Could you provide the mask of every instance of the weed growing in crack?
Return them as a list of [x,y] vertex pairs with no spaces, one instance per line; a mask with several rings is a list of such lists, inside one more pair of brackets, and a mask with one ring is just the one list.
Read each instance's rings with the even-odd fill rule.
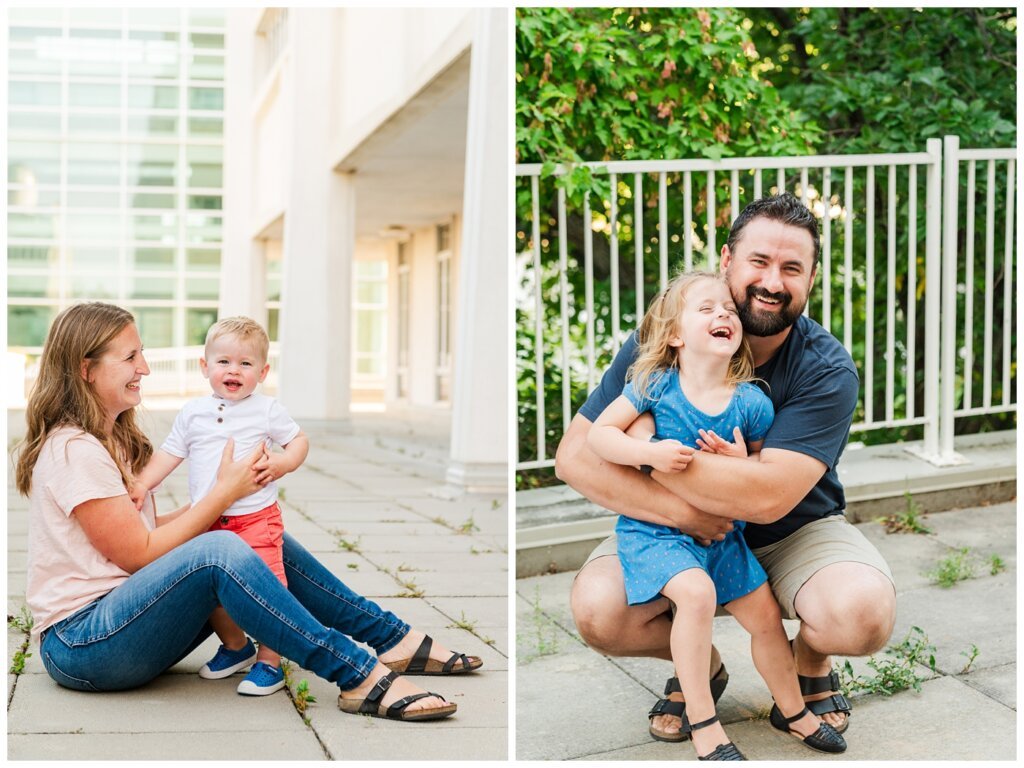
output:
[[901,533],[931,534],[931,530],[924,525],[923,520],[925,515],[921,512],[919,507],[908,490],[905,494],[906,504],[906,510],[902,513],[876,518],[876,522],[883,524],[888,534]]
[[943,588],[949,588],[960,581],[973,578],[975,574],[975,566],[969,548],[965,547],[940,560],[935,569],[927,573],[934,583]]
[[874,671],[873,675],[856,676],[849,660],[845,661],[840,671],[840,683],[842,690],[848,694],[855,692],[875,693],[887,696],[909,688],[919,691],[924,678],[918,674],[917,665],[927,666],[932,672],[936,672],[935,647],[929,643],[926,635],[920,627],[913,626],[900,644],[889,646],[884,652],[889,658],[868,657],[867,665]]

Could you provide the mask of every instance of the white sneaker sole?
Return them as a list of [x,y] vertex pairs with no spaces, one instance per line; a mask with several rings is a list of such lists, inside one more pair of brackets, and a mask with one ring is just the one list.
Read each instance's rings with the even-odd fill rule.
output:
[[271,686],[265,687],[260,687],[248,680],[244,680],[237,686],[237,693],[241,695],[252,696],[263,696],[272,694],[281,689],[285,686],[284,679]]
[[222,679],[230,676],[253,664],[257,658],[255,651],[252,656],[232,666],[220,670],[214,671],[209,669],[208,665],[204,665],[198,672],[199,676],[204,679]]

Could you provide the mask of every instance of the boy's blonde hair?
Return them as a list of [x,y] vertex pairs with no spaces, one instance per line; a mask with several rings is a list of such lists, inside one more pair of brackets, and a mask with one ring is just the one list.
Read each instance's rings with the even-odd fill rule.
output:
[[250,318],[242,316],[235,316],[221,319],[211,326],[207,334],[205,344],[205,353],[207,357],[211,343],[224,336],[234,336],[242,343],[250,344],[262,363],[266,364],[269,354],[269,339],[267,333],[260,325]]
[[[691,287],[701,280],[709,280],[728,285],[720,274],[703,271],[681,273],[671,280],[666,288],[654,298],[638,329],[639,348],[637,357],[627,372],[627,379],[633,382],[634,391],[639,398],[648,398],[658,373],[678,368],[677,349],[668,345],[671,339],[679,335],[679,319],[685,306],[686,295]],[[733,385],[755,379],[752,354],[745,336],[730,361],[726,381]]]

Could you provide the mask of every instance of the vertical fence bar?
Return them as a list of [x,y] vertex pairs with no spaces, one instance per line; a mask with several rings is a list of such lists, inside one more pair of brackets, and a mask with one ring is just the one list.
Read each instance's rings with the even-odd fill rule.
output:
[[844,306],[844,346],[848,353],[852,355],[852,277],[853,273],[852,264],[852,228],[854,212],[853,207],[853,170],[851,165],[845,168],[844,206],[846,213],[844,225],[844,274],[843,278]]
[[1012,313],[1013,255],[1015,164],[1014,160],[1009,159],[1007,170],[1007,208],[1005,234],[1004,291],[1003,325],[1002,329],[1003,351],[1002,404],[1006,407],[1010,402],[1010,375],[1012,327],[1013,317]]
[[760,168],[754,170],[754,199],[760,199],[762,196],[762,172]]
[[826,331],[831,332],[831,284],[832,280],[831,253],[831,169],[827,166],[823,171],[823,206],[824,210],[822,224],[822,275],[820,281],[822,288],[822,324]]
[[944,136],[944,157],[942,267],[941,290],[942,294],[940,398],[939,434],[940,446],[940,459],[952,458],[953,450],[954,403],[955,387],[957,252],[959,172],[959,136]]
[[660,172],[659,178],[659,291],[665,290],[668,279],[668,250],[669,236],[667,219],[668,215],[667,192],[667,176],[666,172]]
[[906,339],[907,351],[905,377],[906,395],[906,418],[915,418],[916,376],[916,334],[917,276],[917,165],[909,165],[908,228],[907,308]]
[[805,167],[800,169],[801,200],[804,206],[810,208],[809,197],[808,169]]
[[707,187],[706,191],[707,207],[707,269],[714,272],[717,268],[716,241],[716,231],[715,226],[716,214],[715,205],[714,171],[710,169],[707,173]]
[[686,271],[692,271],[693,255],[693,229],[692,206],[692,195],[691,172],[686,170],[684,173],[684,263]]
[[590,203],[590,196],[589,192],[584,195],[584,250],[586,326],[587,379],[588,393],[594,389],[596,377],[595,322],[593,261],[593,221]]
[[982,405],[987,408],[991,406],[992,374],[992,336],[994,257],[995,178],[995,160],[989,160],[987,170],[986,221],[986,228],[984,316],[983,367],[983,398]]
[[635,289],[636,311],[636,326],[638,327],[644,313],[644,251],[643,228],[643,209],[642,174],[636,173],[634,177],[634,225],[633,230],[635,250]]
[[923,449],[926,456],[937,456],[939,445],[939,342],[941,258],[942,150],[942,139],[927,139],[927,152],[931,156],[926,175],[926,190],[925,297],[925,331],[924,410],[926,418]]
[[571,382],[569,332],[568,287],[567,233],[566,198],[565,189],[560,187],[558,191],[558,227],[559,249],[559,277],[561,336],[562,410],[563,422],[562,426],[563,434],[567,428],[571,417]]
[[737,217],[739,213],[739,170],[732,170],[730,179],[731,185],[730,194],[730,225]]
[[873,412],[874,356],[874,291],[875,285],[874,262],[875,228],[874,203],[875,183],[873,166],[867,166],[866,199],[866,284],[865,317],[866,321],[864,353],[865,387],[864,409],[865,413],[865,423],[870,424],[874,421]]
[[785,169],[779,168],[777,171],[777,194],[781,194],[785,192]]
[[972,160],[968,164],[966,203],[966,213],[965,294],[963,378],[963,409],[970,409],[972,400],[973,366],[973,310],[974,288],[975,228],[976,161]]
[[610,203],[611,229],[610,258],[612,316],[611,320],[612,332],[612,347],[613,355],[617,353],[620,345],[619,280],[618,227],[618,210],[617,173],[610,173],[611,199]]
[[544,312],[542,292],[542,276],[539,213],[539,179],[534,175],[531,179],[532,207],[532,231],[535,313],[535,391],[537,418],[537,461],[545,460],[546,448],[544,369],[543,352]]
[[895,285],[896,281],[896,167],[890,164],[888,168],[887,191],[888,208],[887,213],[888,222],[887,245],[887,287],[886,340],[886,421],[894,420],[895,345],[896,307]]

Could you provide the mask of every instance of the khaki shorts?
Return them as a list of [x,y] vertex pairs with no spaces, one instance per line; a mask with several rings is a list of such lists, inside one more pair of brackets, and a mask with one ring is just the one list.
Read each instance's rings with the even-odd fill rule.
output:
[[[895,587],[895,582],[888,565],[878,551],[855,526],[849,523],[843,515],[835,515],[808,523],[787,537],[770,545],[752,550],[767,573],[770,586],[780,606],[783,618],[798,619],[794,604],[798,591],[816,572],[829,565],[841,562],[856,562],[872,566],[884,574]],[[617,554],[616,536],[612,535],[599,544],[586,560],[585,566],[596,558]]]

